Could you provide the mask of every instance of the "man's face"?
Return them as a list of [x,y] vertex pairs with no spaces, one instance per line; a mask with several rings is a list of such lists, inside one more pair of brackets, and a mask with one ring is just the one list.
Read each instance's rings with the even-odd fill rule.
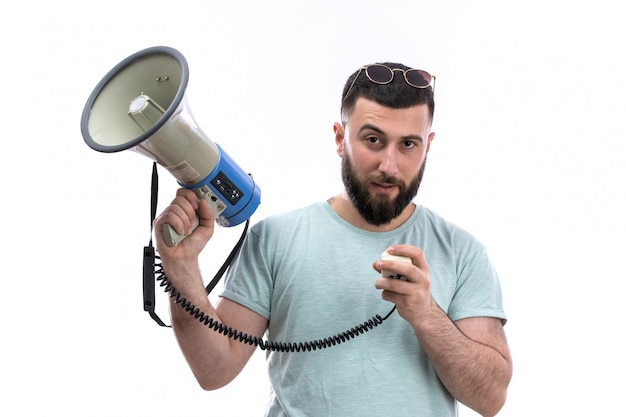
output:
[[416,195],[424,173],[426,158],[434,133],[430,133],[430,119],[427,105],[421,105],[403,109],[393,109],[382,106],[370,100],[359,98],[345,127],[336,124],[335,129],[338,152],[342,159],[342,176],[347,193],[353,204],[365,221],[374,226],[386,225],[400,215]]

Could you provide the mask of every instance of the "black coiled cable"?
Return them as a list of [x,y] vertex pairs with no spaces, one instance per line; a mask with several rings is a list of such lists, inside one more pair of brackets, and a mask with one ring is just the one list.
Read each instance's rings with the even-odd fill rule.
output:
[[[352,339],[376,327],[389,318],[396,309],[395,305],[385,317],[378,315],[363,323],[351,329],[328,338],[307,342],[289,343],[266,341],[261,338],[243,333],[218,322],[201,311],[183,297],[168,281],[160,262],[155,261],[160,258],[156,253],[152,243],[152,232],[149,245],[144,247],[143,258],[144,309],[161,326],[169,327],[158,316],[155,312],[154,287],[155,278],[175,302],[202,323],[215,331],[235,340],[258,347],[263,350],[286,352],[294,352],[309,351],[331,347]],[[220,279],[236,255],[243,242],[250,221],[248,218],[240,238],[224,264],[206,288],[206,292],[208,295]],[[156,214],[158,195],[158,175],[157,164],[155,161],[152,166],[150,225],[151,233]]]
[[[258,337],[249,335],[227,326],[215,320],[207,315],[184,298],[171,284],[165,275],[161,264],[155,262],[154,267],[154,271],[156,275],[156,280],[159,284],[171,298],[174,298],[174,302],[203,324],[217,332],[235,340],[249,345],[253,345],[263,350],[282,352],[294,352],[313,351],[326,348],[337,345],[352,339],[374,328],[383,323],[396,310],[395,305],[388,314],[384,317],[377,315],[363,323],[353,328],[328,338],[320,339],[315,341],[291,343],[268,341]],[[155,259],[160,259],[157,255]]]

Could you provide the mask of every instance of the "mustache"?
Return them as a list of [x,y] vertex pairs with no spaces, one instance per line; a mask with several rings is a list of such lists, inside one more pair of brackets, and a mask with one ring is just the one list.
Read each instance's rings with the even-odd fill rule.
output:
[[378,176],[371,176],[367,179],[369,182],[382,184],[381,183],[399,186],[401,187],[405,187],[405,183],[397,178],[392,176],[380,175]]

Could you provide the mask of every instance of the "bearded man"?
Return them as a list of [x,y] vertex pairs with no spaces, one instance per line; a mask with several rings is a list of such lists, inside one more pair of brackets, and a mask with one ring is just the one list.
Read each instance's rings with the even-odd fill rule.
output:
[[[484,416],[494,416],[503,406],[513,367],[503,327],[506,321],[498,277],[483,245],[471,234],[413,201],[423,178],[427,156],[435,135],[431,130],[434,111],[434,76],[394,62],[363,66],[349,77],[342,93],[341,122],[334,124],[334,141],[341,160],[344,189],[330,199],[284,214],[274,215],[255,224],[248,233],[237,258],[229,270],[221,297],[214,307],[208,300],[198,264],[198,256],[214,232],[214,216],[205,201],[199,201],[193,192],[183,188],[155,223],[158,249],[169,281],[193,305],[216,321],[251,338],[227,336],[204,324],[171,302],[172,325],[179,344],[199,384],[207,391],[223,387],[237,376],[255,350],[255,344],[241,341],[260,340],[295,342],[288,345],[265,345],[271,390],[265,416],[456,416],[458,400]],[[175,248],[164,245],[161,229],[167,222],[180,234],[190,233],[198,213],[201,225]],[[351,332],[343,332],[367,320],[389,312],[385,318]],[[408,261],[380,259],[382,251]],[[381,276],[382,269],[402,279]],[[318,341],[308,344],[295,343],[309,340]]]

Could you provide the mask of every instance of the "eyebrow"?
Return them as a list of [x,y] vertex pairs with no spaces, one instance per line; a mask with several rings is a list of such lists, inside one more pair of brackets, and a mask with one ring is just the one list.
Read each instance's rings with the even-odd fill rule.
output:
[[[359,133],[363,133],[362,132],[367,130],[371,130],[383,136],[386,136],[386,134],[383,130],[376,126],[371,124],[365,124],[359,129]],[[419,135],[407,135],[400,138],[403,140],[416,140],[420,142],[423,142],[423,138]]]

